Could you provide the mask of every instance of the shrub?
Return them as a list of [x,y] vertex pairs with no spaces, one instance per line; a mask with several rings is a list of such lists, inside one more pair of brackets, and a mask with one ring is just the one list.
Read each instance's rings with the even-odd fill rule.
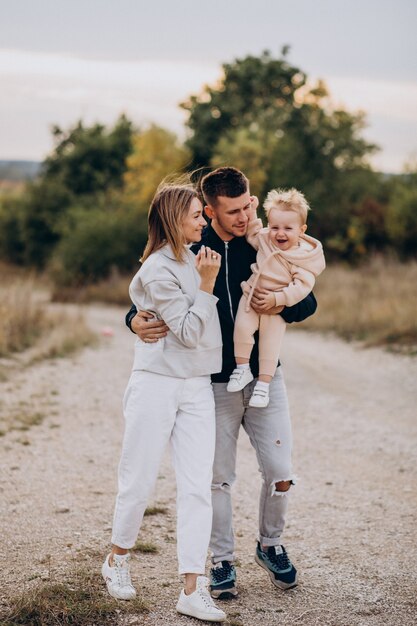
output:
[[140,255],[144,248],[147,236],[146,229],[146,217],[137,215],[133,210],[122,209],[111,212],[100,209],[77,209],[71,211],[69,219],[64,229],[62,238],[56,249],[51,266],[52,277],[57,286],[77,286],[93,282],[108,277],[115,266],[122,271],[130,271],[136,264]]

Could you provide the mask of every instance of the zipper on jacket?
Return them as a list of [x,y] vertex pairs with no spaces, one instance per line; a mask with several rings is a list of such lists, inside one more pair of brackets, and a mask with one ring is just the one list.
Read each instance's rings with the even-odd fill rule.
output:
[[230,311],[233,322],[235,321],[235,320],[233,312],[232,301],[229,287],[228,274],[228,242],[224,242],[225,248],[225,270],[226,282],[226,286],[229,302]]

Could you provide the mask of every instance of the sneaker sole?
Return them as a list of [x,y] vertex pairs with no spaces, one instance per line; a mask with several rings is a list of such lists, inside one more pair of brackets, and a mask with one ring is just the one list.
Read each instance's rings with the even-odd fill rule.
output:
[[298,585],[297,573],[295,579],[292,583],[286,583],[282,581],[276,580],[273,572],[271,572],[264,562],[255,554],[255,562],[263,568],[268,574],[271,580],[274,585],[282,590],[286,590],[294,587]]
[[210,594],[213,599],[224,600],[229,600],[234,599],[238,597],[238,592],[235,586],[234,588],[226,589],[214,590],[210,590]]
[[178,613],[199,619],[203,621],[214,622],[224,622],[226,619],[226,615],[221,616],[209,615],[203,612],[193,612],[184,607],[178,602],[176,609]]

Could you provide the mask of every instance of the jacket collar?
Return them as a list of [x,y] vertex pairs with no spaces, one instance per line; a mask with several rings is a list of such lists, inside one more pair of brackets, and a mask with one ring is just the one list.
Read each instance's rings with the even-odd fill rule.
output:
[[234,237],[227,242],[224,242],[219,236],[213,228],[210,222],[205,228],[204,232],[209,240],[215,242],[224,246],[224,244],[227,243],[232,246],[237,245],[242,242],[246,243],[246,239],[245,236],[239,237]]
[[[174,253],[170,244],[167,244],[160,248],[158,252],[164,256],[172,260],[177,261],[177,259]],[[185,245],[185,249],[184,260],[188,259],[189,253],[189,247]]]

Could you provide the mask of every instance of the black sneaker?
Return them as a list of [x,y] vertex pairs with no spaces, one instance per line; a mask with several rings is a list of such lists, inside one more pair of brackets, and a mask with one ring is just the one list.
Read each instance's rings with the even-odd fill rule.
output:
[[236,586],[236,571],[234,565],[228,561],[223,561],[216,564],[210,571],[210,593],[213,598],[222,600],[235,598],[238,594]]
[[288,556],[284,546],[275,546],[269,547],[266,553],[261,548],[260,544],[258,541],[256,550],[255,559],[256,562],[267,571],[273,584],[278,587],[284,590],[297,586],[297,572],[295,568],[292,564]]

